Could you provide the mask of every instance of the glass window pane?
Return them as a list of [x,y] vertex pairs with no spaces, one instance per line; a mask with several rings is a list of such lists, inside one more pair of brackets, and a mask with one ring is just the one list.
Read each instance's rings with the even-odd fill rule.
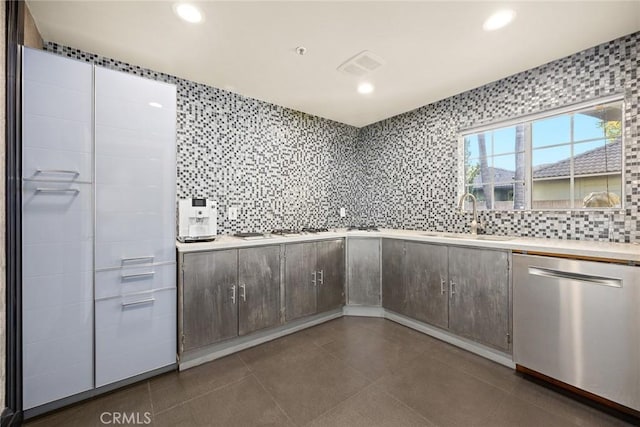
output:
[[571,149],[570,144],[556,147],[544,149],[533,150],[532,155],[532,171],[533,179],[540,178],[545,178],[563,176],[570,176],[570,161]]
[[514,181],[513,186],[513,209],[526,209],[526,204],[525,181]]
[[493,148],[492,155],[514,152],[516,151],[516,127],[510,127],[506,128],[498,129],[493,132]]
[[473,134],[465,137],[465,158],[476,158],[480,156],[478,148],[478,141],[477,134]]
[[554,117],[547,119],[539,120],[532,123],[532,142],[533,148],[536,148],[545,146],[570,142],[571,134],[571,124],[570,115],[563,115],[558,117]]
[[465,165],[465,181],[467,185],[471,184],[475,182],[480,182],[479,172],[480,168],[479,159],[469,159]]
[[[472,185],[466,187],[466,191],[472,194],[476,197],[477,201],[477,210],[487,210],[487,203],[484,191],[485,191],[485,186],[488,191],[491,188],[489,184],[485,185],[480,184]],[[468,198],[464,205],[464,209],[470,211],[472,210],[472,204]]]
[[494,181],[505,181],[502,178],[503,175],[508,175],[510,181],[515,174],[516,164],[516,158],[515,154],[509,154],[505,155],[496,156],[492,158],[493,175],[495,176]]
[[596,106],[588,110],[579,112],[574,115],[574,141],[578,141],[586,139],[606,138],[612,141],[616,139],[620,138],[622,131],[621,127],[622,117],[621,103]]
[[588,175],[602,173],[606,171],[608,154],[606,149],[604,140],[595,141],[574,144],[574,175]]
[[574,115],[574,141],[579,141],[583,140],[604,138],[605,133],[604,128],[604,121],[599,116],[598,112],[593,110],[582,112]]
[[575,144],[574,147],[574,175],[589,175],[620,171],[621,169],[621,141],[607,143],[607,140],[601,140]]
[[570,178],[565,178],[563,179],[541,180],[533,180],[532,191],[532,209],[541,209],[545,208],[550,209],[566,209],[571,207],[570,192]]
[[575,196],[576,198],[575,207],[593,208],[612,207],[618,208],[621,207],[622,184],[620,175],[607,176],[585,177],[579,177],[575,179]]

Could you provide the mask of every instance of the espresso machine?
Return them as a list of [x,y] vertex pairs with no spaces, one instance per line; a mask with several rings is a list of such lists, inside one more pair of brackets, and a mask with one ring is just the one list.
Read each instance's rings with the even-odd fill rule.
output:
[[211,241],[215,239],[217,232],[217,211],[216,202],[203,198],[192,198],[190,199],[180,199],[178,209],[179,224],[178,237],[179,242],[196,242]]

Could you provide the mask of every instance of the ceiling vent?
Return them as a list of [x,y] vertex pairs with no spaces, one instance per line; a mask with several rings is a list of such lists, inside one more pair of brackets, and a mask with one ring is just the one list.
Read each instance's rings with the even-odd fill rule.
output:
[[384,60],[374,53],[365,50],[352,57],[340,65],[337,69],[342,72],[359,77],[363,76],[372,72],[384,65]]

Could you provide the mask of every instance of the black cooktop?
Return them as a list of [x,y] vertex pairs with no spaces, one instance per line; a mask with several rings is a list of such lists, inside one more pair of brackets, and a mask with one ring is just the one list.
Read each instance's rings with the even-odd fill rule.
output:
[[301,232],[300,230],[294,229],[275,229],[271,231],[271,234],[279,235],[283,235],[300,234]]
[[328,228],[319,228],[309,227],[305,227],[301,230],[304,232],[309,233],[314,233],[327,232],[329,231]]

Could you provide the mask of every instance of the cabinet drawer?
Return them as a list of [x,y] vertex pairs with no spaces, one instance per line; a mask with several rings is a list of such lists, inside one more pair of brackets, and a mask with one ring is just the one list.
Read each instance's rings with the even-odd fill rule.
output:
[[95,246],[95,263],[96,269],[119,267],[129,259],[142,258],[153,258],[153,263],[170,262],[174,262],[176,257],[175,240],[175,236],[172,234],[163,238],[158,237],[146,239],[105,242],[96,241]]
[[166,208],[166,204],[163,204],[163,211],[123,212],[102,212],[98,210],[96,214],[96,243],[100,244],[118,242],[135,242],[139,240],[155,240],[164,239],[173,241],[171,246],[175,252],[175,215],[173,209],[170,211]]
[[169,365],[176,362],[176,289],[152,291],[130,296],[96,301],[96,387],[98,387]]
[[140,265],[133,267],[124,267],[120,269],[102,271],[96,272],[95,281],[95,294],[97,299],[158,289],[172,287],[176,287],[176,268],[175,264],[166,264],[164,265]]

